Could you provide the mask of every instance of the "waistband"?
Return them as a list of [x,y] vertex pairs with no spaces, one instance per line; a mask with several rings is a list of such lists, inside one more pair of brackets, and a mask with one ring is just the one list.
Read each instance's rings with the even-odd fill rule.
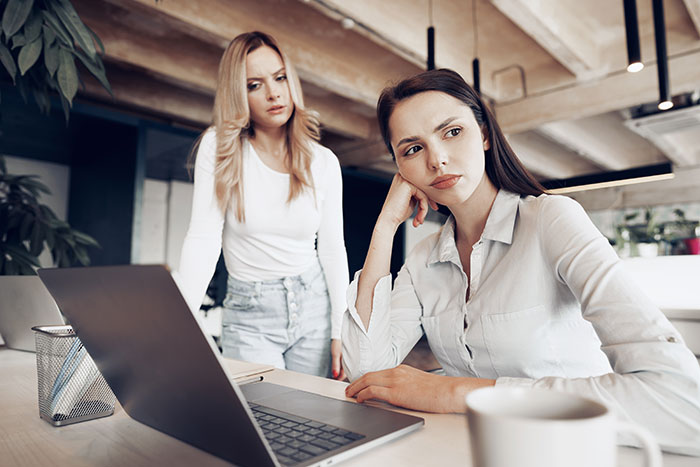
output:
[[323,271],[317,256],[310,267],[305,271],[298,275],[284,277],[277,279],[261,281],[244,281],[234,277],[229,274],[227,284],[228,287],[240,290],[255,290],[259,292],[262,287],[278,287],[280,286],[288,288],[297,281],[306,287],[312,284]]

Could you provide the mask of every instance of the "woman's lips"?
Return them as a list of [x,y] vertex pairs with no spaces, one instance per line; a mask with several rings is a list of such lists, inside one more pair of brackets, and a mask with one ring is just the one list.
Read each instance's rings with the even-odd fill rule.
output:
[[448,175],[446,176],[441,176],[436,179],[431,183],[431,187],[442,190],[450,188],[456,184],[457,184],[461,177],[460,175]]
[[268,109],[268,113],[277,114],[284,112],[286,106],[275,106]]

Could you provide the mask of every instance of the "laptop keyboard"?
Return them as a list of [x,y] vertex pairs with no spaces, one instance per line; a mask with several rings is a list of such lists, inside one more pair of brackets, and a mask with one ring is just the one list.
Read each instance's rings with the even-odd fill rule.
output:
[[284,465],[293,465],[323,454],[349,444],[365,436],[333,426],[296,416],[267,407],[249,403],[252,412],[280,463]]

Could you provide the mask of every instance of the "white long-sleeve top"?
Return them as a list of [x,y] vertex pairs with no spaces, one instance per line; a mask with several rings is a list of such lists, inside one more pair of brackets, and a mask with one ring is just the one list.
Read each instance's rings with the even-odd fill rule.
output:
[[[463,271],[454,237],[454,219],[450,217],[441,231],[421,241],[410,254],[392,286],[389,274],[379,280],[375,288],[369,325],[366,331],[355,308],[359,271],[348,291],[348,308],[343,327],[343,362],[351,380],[371,371],[391,368],[400,364],[424,332],[427,336],[431,349],[448,375],[496,379],[496,385],[531,386],[573,392],[603,401],[615,410],[619,417],[639,423],[651,431],[665,450],[700,455],[700,366],[678,332],[635,284],[628,278],[617,255],[577,202],[562,196],[523,197],[501,190],[497,195],[480,240],[473,247],[468,275]],[[623,444],[634,444],[633,439],[622,439]],[[468,284],[470,288],[469,300],[465,302]]]
[[349,280],[347,259],[343,233],[342,200],[342,180],[339,162],[332,151],[316,143],[312,144],[313,156],[311,170],[315,191],[307,189],[288,204],[290,176],[272,169],[263,163],[248,140],[244,139],[242,147],[245,222],[241,223],[236,218],[233,202],[224,216],[216,200],[214,173],[216,149],[216,134],[210,129],[202,138],[196,157],[192,211],[189,228],[183,245],[179,267],[175,277],[185,299],[192,310],[199,308],[214,271],[222,247],[227,270],[234,278],[245,281],[263,281],[298,275],[310,268],[318,255],[326,280],[330,298],[332,338],[340,338],[342,316],[346,308],[345,294]]

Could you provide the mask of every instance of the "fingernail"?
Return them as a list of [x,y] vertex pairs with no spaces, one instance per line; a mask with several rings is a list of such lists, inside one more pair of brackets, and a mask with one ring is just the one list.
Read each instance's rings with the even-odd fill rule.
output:
[[333,377],[336,378],[337,378],[338,374],[338,371],[337,370],[333,370]]

